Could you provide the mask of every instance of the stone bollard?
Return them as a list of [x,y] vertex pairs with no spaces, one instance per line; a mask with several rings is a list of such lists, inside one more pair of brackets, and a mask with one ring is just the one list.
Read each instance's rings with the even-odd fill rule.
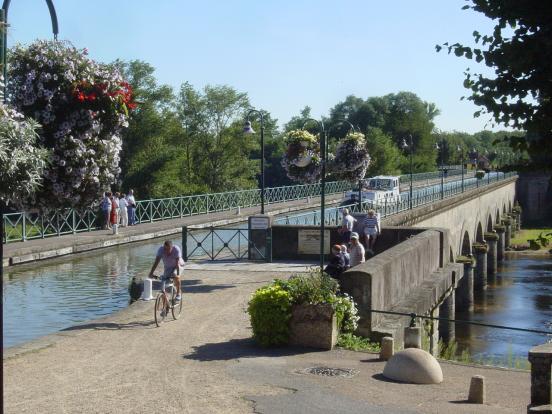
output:
[[113,235],[117,235],[118,233],[118,223],[117,225],[116,223],[112,225],[112,233]]
[[394,338],[390,337],[383,337],[381,341],[380,359],[386,361],[390,359],[394,354]]
[[238,206],[236,211],[236,215],[240,215],[241,213],[241,208],[242,207]]
[[486,397],[485,384],[485,377],[480,375],[476,375],[471,378],[468,397],[468,402],[476,404],[485,404]]
[[415,348],[422,349],[421,336],[421,327],[404,327],[404,348]]
[[473,249],[474,255],[476,259],[476,264],[474,272],[474,289],[478,291],[487,289],[487,256],[488,248],[485,243],[473,243]]
[[501,225],[496,225],[495,228],[496,232],[498,236],[497,247],[497,261],[501,261],[504,259],[505,243],[505,226]]
[[532,348],[529,352],[528,359],[531,364],[531,402],[528,408],[528,413],[552,413],[552,387],[551,383],[552,357],[552,343],[547,343]]
[[489,232],[484,235],[488,247],[487,256],[487,276],[489,277],[495,275],[497,271],[497,255],[498,235],[494,232]]
[[464,273],[463,277],[459,280],[458,287],[456,291],[455,300],[455,306],[457,312],[464,312],[473,311],[474,301],[474,272],[473,259],[470,259],[466,261],[461,261],[464,265]]

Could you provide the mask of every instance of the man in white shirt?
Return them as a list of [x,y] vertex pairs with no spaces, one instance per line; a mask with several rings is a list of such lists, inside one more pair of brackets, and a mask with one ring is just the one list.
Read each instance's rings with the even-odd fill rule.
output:
[[349,214],[349,210],[345,208],[342,212],[343,216],[343,219],[341,228],[342,242],[345,243],[349,243],[354,224],[357,220]]
[[365,250],[363,245],[359,241],[359,235],[355,232],[351,232],[351,245],[349,253],[350,257],[350,264],[351,268],[361,263],[365,262]]
[[127,209],[128,203],[126,199],[124,194],[121,194],[121,195],[119,199],[119,207],[120,221],[121,227],[126,227],[128,224],[128,213]]

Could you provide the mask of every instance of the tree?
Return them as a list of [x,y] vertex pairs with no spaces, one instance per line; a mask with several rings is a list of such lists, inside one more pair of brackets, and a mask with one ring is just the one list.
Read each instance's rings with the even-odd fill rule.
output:
[[26,119],[19,113],[0,102],[0,205],[7,205],[12,203],[21,208],[22,200],[30,198],[41,183],[43,170],[47,167],[49,151],[38,146],[39,134],[38,136],[39,124],[31,119]]
[[404,162],[404,158],[400,151],[394,143],[391,137],[385,134],[378,128],[367,128],[365,135],[366,135],[366,146],[371,157],[371,161],[366,176],[370,177],[378,175],[397,175],[401,172],[400,167]]
[[484,34],[474,31],[473,35],[476,46],[472,47],[456,43],[435,46],[438,52],[445,46],[449,53],[478,62],[484,62],[486,66],[494,69],[494,76],[488,76],[478,73],[473,73],[468,69],[465,73],[464,86],[472,92],[468,99],[483,108],[474,113],[476,117],[488,112],[494,122],[528,132],[525,137],[514,137],[509,141],[516,149],[528,149],[534,161],[543,166],[552,166],[552,64],[552,8],[549,1],[536,0],[518,1],[490,0],[465,0],[469,3],[462,9],[472,9],[496,21],[492,34]]

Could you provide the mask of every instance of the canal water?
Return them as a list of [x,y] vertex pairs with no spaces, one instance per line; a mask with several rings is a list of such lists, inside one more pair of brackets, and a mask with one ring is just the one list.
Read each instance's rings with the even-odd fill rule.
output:
[[[468,320],[490,324],[546,331],[552,331],[552,256],[527,256],[515,254],[509,255],[500,263],[496,277],[489,280],[488,289],[475,294],[474,313],[457,314],[457,319]],[[499,364],[515,359],[526,359],[528,350],[532,347],[552,340],[552,336],[539,334],[462,324],[456,324],[456,338],[460,349],[468,349],[474,360],[493,361]]]

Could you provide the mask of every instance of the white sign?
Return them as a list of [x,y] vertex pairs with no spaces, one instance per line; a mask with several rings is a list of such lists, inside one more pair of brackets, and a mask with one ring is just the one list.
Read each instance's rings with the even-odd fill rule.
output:
[[[320,238],[321,234],[320,230],[316,230],[298,229],[298,243],[297,254],[320,254]],[[330,231],[325,229],[324,234],[324,254],[330,254]]]
[[250,217],[250,223],[249,221],[250,229],[257,230],[264,230],[269,228],[269,217]]

